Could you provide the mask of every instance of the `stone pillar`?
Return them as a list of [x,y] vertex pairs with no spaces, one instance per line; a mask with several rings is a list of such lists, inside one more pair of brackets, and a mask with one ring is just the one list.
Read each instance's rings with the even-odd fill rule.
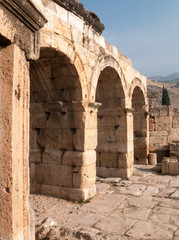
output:
[[127,109],[119,108],[114,109],[105,109],[99,110],[98,117],[98,134],[97,157],[97,175],[103,177],[117,177],[126,178],[130,177],[133,171],[133,128],[133,117],[132,112]]
[[124,154],[126,161],[126,178],[131,177],[133,173],[134,155],[134,142],[133,125],[133,109],[126,109],[126,126],[127,130],[126,143],[126,154]]
[[[96,194],[95,179],[96,181],[96,153],[95,151],[97,143],[97,105],[85,102],[74,101],[69,103],[57,102],[31,104],[31,148],[30,155],[31,177],[31,190],[33,193],[37,193],[49,195],[61,198],[75,200],[79,201],[88,199]],[[48,113],[48,117],[44,117],[46,113]],[[32,133],[37,130],[38,128],[38,132]],[[37,149],[40,145],[41,149]]]
[[134,119],[134,160],[136,164],[148,164],[149,143],[149,117],[148,112],[145,112],[144,109],[141,111],[134,111],[133,117]]
[[29,193],[29,174],[28,170],[29,134],[28,136],[29,128],[29,77],[28,64],[24,55],[24,52],[20,50],[17,46],[12,44],[0,50],[0,139],[0,215],[0,239],[11,240],[29,240],[29,205],[28,201]]

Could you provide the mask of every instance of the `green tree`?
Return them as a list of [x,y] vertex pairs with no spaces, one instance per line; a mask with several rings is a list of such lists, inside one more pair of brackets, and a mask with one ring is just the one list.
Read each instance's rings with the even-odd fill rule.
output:
[[165,89],[163,85],[162,98],[162,105],[166,105],[169,106],[170,104],[170,100],[167,89],[166,88]]

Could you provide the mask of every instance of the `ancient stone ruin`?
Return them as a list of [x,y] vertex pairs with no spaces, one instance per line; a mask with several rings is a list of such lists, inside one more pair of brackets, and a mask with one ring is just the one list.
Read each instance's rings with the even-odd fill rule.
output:
[[[0,151],[0,227],[0,239],[7,240],[26,240],[31,239],[30,234],[29,199],[29,192],[43,194],[73,200],[85,200],[96,195],[95,179],[97,175],[103,177],[114,177],[129,178],[133,173],[133,163],[147,164],[149,149],[149,120],[146,78],[134,69],[130,60],[119,51],[116,47],[109,45],[101,35],[104,26],[96,15],[84,9],[83,5],[75,1],[53,0],[1,0],[0,5],[0,127],[1,132]],[[159,122],[157,126],[150,126],[151,140],[156,131],[162,131]],[[175,110],[163,110],[168,117],[178,114]],[[154,124],[155,116],[150,117],[150,123]],[[150,151],[157,151],[152,145],[154,141],[150,146]],[[161,137],[165,138],[166,134],[163,130]],[[174,126],[175,118],[173,118],[172,127]],[[164,141],[162,147],[168,143]],[[30,180],[29,177],[29,164],[30,166]]]

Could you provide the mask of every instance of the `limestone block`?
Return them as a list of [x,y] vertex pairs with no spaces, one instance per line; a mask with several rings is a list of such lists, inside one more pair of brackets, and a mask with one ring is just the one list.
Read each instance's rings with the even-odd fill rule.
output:
[[157,154],[155,153],[149,153],[148,157],[149,159],[149,164],[152,165],[157,165]]
[[83,112],[83,123],[85,124],[85,128],[88,129],[97,129],[97,112],[91,111],[86,111],[88,112]]
[[[74,173],[73,176],[73,187],[75,188],[82,189],[90,187],[95,184],[96,178],[90,178],[87,176],[83,175],[79,173]],[[96,170],[95,171],[96,173]]]
[[133,152],[134,150],[134,141],[132,140],[133,141],[128,141],[127,144],[127,148],[126,152]]
[[41,113],[39,112],[44,113],[43,104],[41,103],[32,103],[31,101],[30,106],[30,112],[35,113],[35,112],[39,113]]
[[49,163],[51,164],[47,164],[43,163],[45,164],[38,164],[36,167],[36,175],[37,183],[40,184],[50,185],[57,186],[68,187],[72,187],[73,185],[73,168],[69,166],[65,165],[60,165]]
[[155,129],[155,120],[152,118],[150,118],[149,121],[149,131],[154,131]]
[[56,34],[61,35],[66,38],[70,40],[71,40],[71,33],[69,25],[64,23],[64,22],[61,21],[61,17],[64,18],[66,21],[67,19],[67,13],[63,11],[59,11],[61,12],[60,13],[62,12],[63,14],[64,15],[60,15],[60,18],[59,18],[54,15],[53,20],[55,33],[58,33]]
[[167,145],[168,143],[168,132],[166,131],[152,131],[154,132],[150,132],[150,144],[158,144]]
[[30,148],[33,149],[38,149],[39,147],[38,142],[37,144],[37,139],[38,129],[30,129]]
[[168,164],[169,174],[172,175],[177,175],[179,172],[179,166],[178,168],[179,163],[177,162],[171,162]]
[[162,161],[162,173],[165,174],[169,173],[169,166],[170,158],[164,157]]
[[70,127],[67,115],[69,115],[65,112],[51,112],[49,116],[49,118],[47,122],[47,128],[70,128]]
[[73,40],[74,41],[78,44],[81,45],[83,45],[83,39],[84,37],[83,32],[76,28],[72,28],[72,32],[71,32]]
[[172,129],[168,132],[168,142],[172,143],[174,141],[179,141],[179,129],[174,128]]
[[103,36],[98,36],[96,39],[97,45],[98,43],[101,47],[106,48],[105,40]]
[[96,151],[96,166],[99,167],[100,166],[99,155],[100,153]]
[[51,112],[49,118],[47,122],[47,128],[64,128],[62,129],[69,128],[84,128],[85,126],[85,122],[84,113],[81,111],[75,112],[63,111],[63,110],[59,112]]
[[91,150],[91,151],[82,152],[76,151],[67,151],[64,153],[63,160],[63,165],[76,166],[86,166],[97,163],[96,162],[96,154],[95,150]]
[[44,128],[46,127],[47,115],[46,113],[38,112],[31,112],[30,115],[30,124],[31,128]]
[[97,129],[77,129],[74,135],[74,145],[76,150],[79,151],[86,151],[96,149],[97,143]]
[[[126,140],[127,138],[127,128],[122,127],[118,127],[115,132],[116,138],[116,140],[121,142],[121,138],[122,139]],[[133,134],[131,134],[131,139],[127,139],[130,140],[128,141],[133,140]]]
[[[118,149],[119,151],[118,152],[122,153],[126,153],[129,148],[130,147],[126,144],[128,143],[122,142],[118,142]],[[132,144],[132,146],[133,146],[133,145]]]
[[100,127],[102,128],[98,128],[98,141],[102,141],[101,140],[104,142],[115,142],[116,140],[115,131],[116,131],[114,127]]
[[30,163],[30,182],[32,183],[36,183],[36,163]]
[[68,18],[68,11],[60,6],[58,5],[56,5],[57,15],[58,16],[60,16],[60,19],[64,21],[62,22],[67,22]]
[[135,157],[138,158],[147,158],[148,153],[147,144],[147,138],[135,138],[134,141],[134,147]]
[[45,150],[42,155],[42,161],[45,163],[54,163],[52,162],[60,164],[62,163],[62,159],[64,152],[65,151],[57,150],[53,150],[45,149]]
[[96,172],[97,170],[97,176],[104,177],[104,178],[109,177],[107,178],[112,177],[118,177],[126,179],[126,178],[130,177],[133,173],[133,169],[131,168],[126,169],[112,168],[101,167],[97,167]]
[[121,169],[131,168],[133,167],[134,159],[134,155],[133,151],[131,152],[129,152],[125,154],[119,154],[118,157],[118,168]]
[[179,128],[179,117],[173,117],[172,126],[172,128]]
[[[109,143],[103,142],[98,141],[98,142],[96,150],[98,152],[109,152],[110,146],[111,145],[113,145],[113,143]],[[117,150],[117,145],[116,148]]]
[[84,21],[72,13],[70,11],[68,14],[68,21],[70,25],[75,27],[81,31],[82,32],[83,32],[84,22]]
[[82,201],[84,201],[90,198],[95,196],[96,194],[96,188],[95,184],[88,188],[82,189],[78,189],[67,187],[52,186],[46,185],[40,185],[36,184],[36,189],[38,189],[38,193],[42,194],[56,197],[69,200]]
[[123,124],[124,122],[126,127],[126,118],[124,114],[124,109],[120,108],[116,108],[114,109],[99,109],[98,114],[98,116],[102,117],[105,116],[112,116],[117,117],[115,116],[119,117],[120,120]]
[[175,151],[175,144],[171,144],[169,145],[170,147],[170,152],[173,151]]
[[117,168],[118,166],[118,153],[110,153],[100,152],[99,156],[100,166],[102,167],[106,167]]
[[74,188],[81,188],[79,189],[87,188],[95,184],[96,178],[96,164],[92,164],[87,166],[81,167],[78,167],[74,168],[73,179],[73,184]]
[[38,136],[37,137],[37,141],[40,146],[47,149],[57,149],[72,150],[74,149],[73,140],[73,129],[40,129],[40,132]]
[[42,158],[42,150],[40,149],[30,149],[29,160],[31,162],[41,162]]
[[156,120],[156,131],[161,131],[163,130],[168,129],[168,130],[172,128],[172,118],[169,116],[161,116],[163,117],[158,117]]
[[119,153],[123,151],[122,149],[124,145],[124,150],[125,148],[124,152],[125,150],[126,152],[127,144],[123,143],[122,145],[120,142],[112,142],[114,143],[109,143],[109,152],[112,153]]
[[[149,146],[149,150],[152,152],[154,152],[159,149],[159,144],[154,144],[150,143]],[[149,138],[149,140],[150,140],[150,139]]]

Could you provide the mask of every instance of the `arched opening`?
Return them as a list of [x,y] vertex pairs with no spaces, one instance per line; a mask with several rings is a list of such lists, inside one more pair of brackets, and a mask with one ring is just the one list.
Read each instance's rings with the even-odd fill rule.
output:
[[122,85],[121,80],[116,70],[110,67],[106,67],[101,73],[99,77],[97,88],[96,97],[97,102],[101,103],[101,106],[98,110],[98,142],[96,151],[97,153],[97,164],[96,162],[97,170],[97,175],[104,177],[116,177],[121,175],[121,169],[126,168],[121,159],[123,153],[126,153],[126,142],[127,134],[126,115],[124,107],[125,103],[124,93]]
[[133,119],[134,139],[134,163],[139,164],[146,164],[147,162],[148,153],[147,138],[147,113],[145,107],[145,99],[142,91],[138,86],[134,89],[132,97],[132,107],[134,111],[133,114]]
[[82,100],[82,91],[77,71],[66,55],[53,49],[43,48],[45,49],[41,49],[39,60],[31,62],[30,67],[30,165],[31,187],[31,192],[36,193],[44,193],[49,195],[53,195],[64,198],[70,198],[68,189],[74,188],[73,173],[74,175],[74,164],[70,161],[66,161],[63,157],[76,151],[74,143],[74,136],[77,129],[81,124],[82,118],[79,111],[76,110],[77,103]]

